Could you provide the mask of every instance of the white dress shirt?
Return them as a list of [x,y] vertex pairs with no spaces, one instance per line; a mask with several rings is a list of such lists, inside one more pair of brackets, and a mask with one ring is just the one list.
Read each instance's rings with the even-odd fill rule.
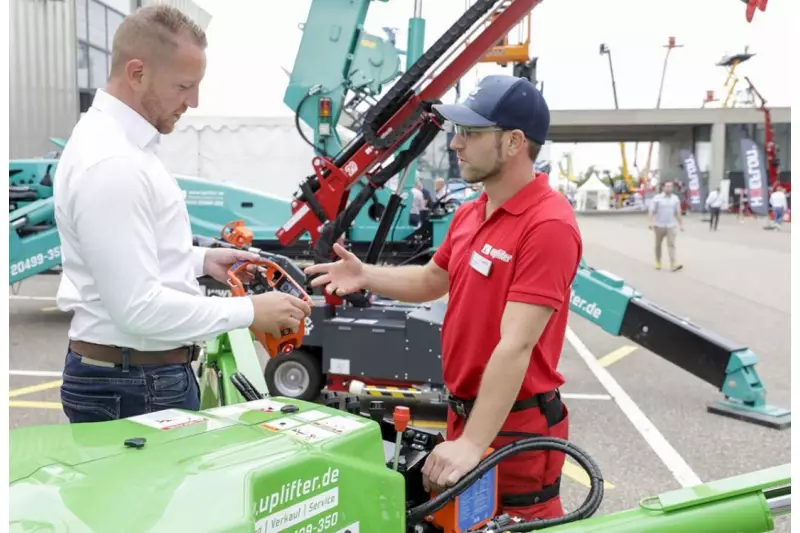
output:
[[134,110],[102,90],[97,90],[92,106],[76,125],[60,159],[54,179],[55,216],[62,247],[62,274],[57,296],[58,308],[74,312],[69,331],[70,339],[143,350],[164,350],[214,338],[217,334],[250,326],[255,312],[249,298],[214,298],[204,296],[197,280],[202,275],[205,249],[192,246],[191,228],[183,191],[154,152],[160,138],[158,131]]

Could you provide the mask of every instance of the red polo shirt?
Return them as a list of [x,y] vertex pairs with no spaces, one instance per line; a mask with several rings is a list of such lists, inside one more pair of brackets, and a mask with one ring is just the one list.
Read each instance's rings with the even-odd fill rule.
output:
[[557,369],[564,340],[568,317],[571,286],[582,255],[582,242],[573,209],[565,198],[550,187],[547,175],[537,174],[533,180],[486,219],[485,214],[487,199],[485,191],[478,199],[464,204],[456,211],[445,239],[433,258],[437,265],[448,272],[450,285],[449,300],[442,330],[442,353],[444,382],[451,394],[463,399],[476,399],[484,369],[500,339],[500,326],[506,303],[514,301],[551,307],[555,311],[531,353],[530,362],[518,398],[522,399],[560,387],[565,381]]

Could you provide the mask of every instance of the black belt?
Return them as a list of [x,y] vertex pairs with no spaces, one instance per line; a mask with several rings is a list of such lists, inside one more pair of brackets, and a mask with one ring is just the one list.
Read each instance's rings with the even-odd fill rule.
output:
[[[514,401],[511,411],[516,412],[538,407],[546,419],[549,428],[562,421],[564,417],[563,406],[561,400],[560,390],[556,390],[540,393],[525,399]],[[540,490],[526,493],[506,494],[501,496],[501,502],[504,507],[526,507],[546,502],[560,495],[560,489],[561,475],[552,484],[545,486]],[[458,415],[464,418],[468,417],[474,405],[474,400],[464,400],[451,396],[448,400],[450,408]],[[528,438],[543,435],[523,432],[501,431],[497,436]]]
[[[547,420],[549,428],[560,422],[563,417],[563,408],[561,400],[560,390],[555,390],[537,394],[525,399],[515,401],[511,408],[511,412],[516,412],[538,407]],[[449,407],[459,416],[463,418],[468,418],[474,406],[475,400],[464,400],[451,395],[448,399]]]
[[559,476],[555,482],[550,485],[543,487],[541,490],[527,493],[512,494],[508,494],[501,496],[501,502],[504,507],[526,507],[544,503],[560,495],[560,488],[561,476]]

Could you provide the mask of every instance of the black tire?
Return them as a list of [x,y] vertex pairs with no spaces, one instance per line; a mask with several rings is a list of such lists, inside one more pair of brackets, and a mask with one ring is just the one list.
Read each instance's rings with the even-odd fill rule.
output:
[[318,398],[324,384],[324,378],[321,367],[320,357],[301,348],[288,355],[280,355],[270,358],[265,369],[265,378],[268,389],[271,396],[278,396],[307,401],[312,401]]

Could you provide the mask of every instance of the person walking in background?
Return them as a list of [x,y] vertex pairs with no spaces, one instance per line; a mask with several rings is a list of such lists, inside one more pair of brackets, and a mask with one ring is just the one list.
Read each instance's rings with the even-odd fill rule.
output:
[[676,227],[683,231],[683,227],[680,198],[673,191],[673,185],[672,181],[666,181],[662,187],[662,191],[652,199],[648,214],[648,227],[654,231],[655,239],[655,247],[656,269],[660,270],[662,266],[661,260],[662,254],[662,244],[665,236],[667,240],[667,247],[672,271],[678,271],[684,267],[676,261]]
[[719,218],[723,202],[723,198],[719,187],[717,187],[711,191],[706,201],[706,206],[709,211],[711,216],[710,218],[709,229],[712,230],[717,231],[718,228]]
[[771,195],[769,201],[773,211],[774,219],[774,226],[777,230],[781,226],[787,207],[787,200],[784,187],[780,184]]

